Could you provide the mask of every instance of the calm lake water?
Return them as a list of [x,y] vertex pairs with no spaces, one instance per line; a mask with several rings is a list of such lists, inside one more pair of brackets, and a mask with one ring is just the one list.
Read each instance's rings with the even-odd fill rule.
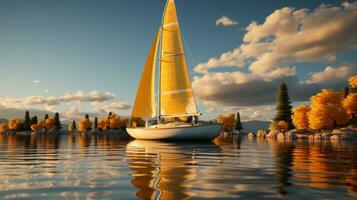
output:
[[357,195],[357,142],[317,142],[299,141],[249,140],[244,137],[240,139],[236,137],[218,138],[214,142],[198,143],[176,143],[134,140],[125,142],[116,136],[71,135],[51,136],[40,135],[34,136],[28,136],[0,135],[0,199],[151,199],[202,199],[206,198],[225,199],[274,199],[278,198],[307,199],[355,199]]

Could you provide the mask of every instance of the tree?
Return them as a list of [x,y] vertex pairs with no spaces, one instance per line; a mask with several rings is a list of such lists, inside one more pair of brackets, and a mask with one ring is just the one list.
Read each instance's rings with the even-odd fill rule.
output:
[[9,129],[9,128],[7,124],[0,124],[0,133],[4,133],[10,130]]
[[288,131],[289,127],[288,123],[282,120],[278,122],[277,125],[280,131],[284,132]]
[[50,118],[49,118],[43,121],[45,121],[45,129],[50,130],[54,130],[56,129],[57,131],[57,127],[55,122],[55,118],[54,117]]
[[99,120],[98,125],[98,127],[100,131],[105,130],[109,130],[110,128],[110,123],[108,119],[106,118]]
[[227,131],[236,127],[237,121],[236,123],[235,115],[233,114],[229,114],[225,116],[221,115],[217,118],[217,123],[224,125],[222,127],[222,131]]
[[49,119],[49,116],[46,112],[44,119],[45,120]]
[[349,92],[352,93],[357,93],[357,75],[355,76],[351,76],[349,79],[350,88]]
[[346,111],[342,105],[343,98],[340,92],[335,92],[330,89],[323,89],[321,92],[310,98],[311,102],[311,110],[308,114],[310,128],[315,129],[331,129],[339,125],[345,124],[348,120],[348,115]]
[[120,129],[121,127],[121,121],[119,116],[112,114],[110,119],[109,121],[110,125],[110,129]]
[[38,119],[36,115],[35,116],[31,118],[31,125],[37,124],[38,123]]
[[345,86],[347,87],[343,87],[342,90],[342,94],[343,98],[346,98],[349,94],[349,87]]
[[237,112],[236,123],[237,121],[236,128],[239,132],[243,129],[243,126],[241,122],[240,114],[241,113]]
[[24,130],[26,131],[30,131],[31,129],[31,120],[30,116],[29,111],[26,111],[25,113],[24,126]]
[[110,120],[112,116],[112,112],[109,112],[108,115],[108,120]]
[[77,129],[76,125],[76,121],[75,123],[74,119],[70,125],[69,124],[68,131],[73,132]]
[[343,101],[343,106],[352,119],[353,119],[357,118],[357,93],[351,93],[353,94],[349,94]]
[[268,129],[271,131],[275,131],[280,129],[279,128],[277,124],[276,123],[272,123],[270,124]]
[[288,131],[289,126],[288,123],[282,120],[276,123],[271,123],[269,126],[269,130],[272,131],[280,131],[284,132]]
[[94,122],[94,129],[97,130],[98,130],[98,119],[99,118],[95,117]]
[[292,121],[295,127],[299,129],[308,129],[310,125],[309,124],[308,113],[311,109],[309,105],[305,104],[302,104],[293,110]]
[[22,131],[24,128],[24,122],[22,120],[16,119],[11,119],[10,121],[9,119],[8,126],[9,130],[14,131]]
[[56,129],[59,130],[62,128],[60,120],[60,117],[58,112],[56,112],[54,117],[54,121]]
[[289,129],[292,129],[293,127],[291,116],[292,112],[291,113],[292,106],[290,105],[291,103],[289,99],[289,96],[287,86],[284,82],[282,85],[281,84],[277,93],[277,99],[276,114],[274,120],[276,123],[280,121],[284,121],[288,123],[289,127]]
[[88,114],[86,114],[84,119],[79,122],[78,125],[78,131],[83,132],[84,132],[88,131],[92,129],[92,121],[90,121]]
[[35,124],[31,125],[31,130],[35,132],[38,131],[43,131],[41,130],[45,129],[46,124],[46,120],[43,120]]

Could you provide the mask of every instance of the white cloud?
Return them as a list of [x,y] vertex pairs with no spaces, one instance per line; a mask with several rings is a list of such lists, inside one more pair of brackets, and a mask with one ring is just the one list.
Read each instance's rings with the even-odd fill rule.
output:
[[115,102],[111,103],[106,106],[105,107],[106,110],[126,110],[131,108],[131,105],[129,103],[125,102]]
[[51,90],[47,89],[43,91],[46,93],[49,93],[50,91]]
[[51,96],[47,97],[41,96],[34,96],[26,97],[21,99],[7,98],[1,98],[0,101],[0,105],[7,107],[22,107],[38,105],[45,105],[50,106],[59,105],[60,103],[77,102],[104,102],[108,101],[113,100],[117,97],[116,96],[115,94],[111,92],[102,92],[95,90],[86,93],[80,90],[76,92],[71,94],[67,93],[63,96],[55,97],[57,96]]
[[[346,79],[338,79],[338,80],[322,82],[313,84],[308,84],[304,82],[299,82],[297,75],[284,76],[284,72],[280,78],[262,77],[251,73],[235,72],[218,72],[216,73],[207,73],[200,77],[195,77],[192,84],[196,97],[205,104],[214,105],[206,107],[214,107],[218,105],[227,106],[248,106],[269,105],[274,104],[276,100],[275,97],[276,92],[280,84],[286,83],[288,87],[290,96],[292,101],[306,101],[311,96],[323,88],[331,88],[336,90],[340,90],[344,86],[348,84]],[[282,67],[282,73],[284,70]]]
[[323,4],[312,12],[307,9],[295,9],[287,7],[276,10],[265,19],[264,23],[252,22],[246,29],[246,33],[243,39],[243,44],[231,51],[224,53],[218,58],[210,58],[207,62],[201,63],[195,68],[195,71],[205,73],[211,68],[226,67],[240,67],[249,66],[250,72],[257,75],[264,76],[277,69],[291,67],[291,64],[303,62],[314,62],[319,61],[330,62],[336,59],[337,55],[343,52],[357,48],[357,27],[355,23],[357,20],[357,2],[349,3],[345,2],[341,7],[328,6]]
[[222,25],[223,26],[230,26],[237,25],[238,23],[238,22],[226,16],[223,16],[219,18],[216,22],[216,26]]
[[[348,51],[354,51],[357,47],[357,27],[355,23],[357,19],[357,2],[352,3],[344,3],[340,6],[335,7],[323,5],[314,10],[287,8],[278,9],[265,18],[264,23],[252,22],[246,29],[246,33],[243,38],[243,42],[239,47],[214,58],[210,58],[206,62],[198,64],[194,70],[201,74],[196,76],[192,84],[196,95],[207,107],[208,111],[216,111],[218,106],[248,106],[271,105],[275,103],[275,94],[279,85],[284,82],[288,85],[291,101],[305,101],[313,94],[326,87],[338,90],[347,84],[347,76],[356,73],[356,66],[342,66],[333,68],[329,67],[325,71],[312,74],[308,81],[299,81],[297,75],[299,68],[299,63],[314,62],[327,63],[335,60],[339,54]],[[225,68],[228,67],[236,67],[237,71],[221,72],[211,72],[212,68]],[[252,112],[250,116],[260,116],[260,112]]]
[[347,65],[349,66],[332,67],[330,66],[326,67],[324,71],[312,73],[310,76],[310,79],[305,81],[305,83],[310,84],[324,83],[331,82],[337,82],[342,80],[346,80],[349,76],[356,74],[357,74],[357,66],[353,65]]
[[94,112],[97,113],[104,114],[110,112],[116,112],[130,109],[131,107],[131,105],[127,102],[113,102],[109,103],[92,103],[93,109]]
[[36,115],[39,119],[43,119],[43,118],[46,113],[50,115],[53,115],[53,113],[48,111],[37,109],[28,109],[12,108],[2,107],[0,104],[0,118],[10,119],[19,118],[24,118],[25,113],[27,110],[29,111],[31,116],[35,116]]
[[33,80],[32,82],[35,84],[39,84],[41,82],[38,80]]

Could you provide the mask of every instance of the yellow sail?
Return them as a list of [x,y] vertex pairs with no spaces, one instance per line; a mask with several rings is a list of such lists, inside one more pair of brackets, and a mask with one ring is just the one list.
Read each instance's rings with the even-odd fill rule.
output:
[[143,119],[147,119],[155,116],[155,70],[156,58],[158,46],[160,31],[159,31],[156,36],[154,41],[152,45],[148,56],[146,62],[138,89],[137,94],[133,108],[131,117],[138,117]]
[[160,115],[173,115],[192,114],[196,114],[197,110],[192,90],[183,47],[176,11],[174,0],[168,0],[163,18],[162,27],[161,52],[160,75]]

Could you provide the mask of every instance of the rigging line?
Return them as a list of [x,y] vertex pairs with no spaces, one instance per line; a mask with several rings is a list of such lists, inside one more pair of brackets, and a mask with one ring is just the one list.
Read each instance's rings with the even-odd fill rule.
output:
[[[182,29],[181,28],[180,34],[182,39],[184,43],[183,45],[186,46],[188,51],[193,63],[196,63],[191,51],[191,50],[187,42],[186,41],[184,36],[183,33]],[[192,93],[195,106],[197,114],[198,113],[200,113],[199,108],[198,110],[197,102],[195,97],[193,88],[192,87],[192,83],[190,75],[192,73],[189,73],[189,69],[187,68],[189,75],[190,86]],[[186,63],[187,65],[187,60]]]
[[[194,64],[196,64],[197,63],[193,56],[192,52],[188,44],[185,39],[182,29],[182,27],[180,32],[182,37],[182,41],[183,40],[185,46],[186,46],[191,59]],[[208,97],[209,101],[213,102],[212,96],[210,95],[208,95]],[[196,106],[196,109],[198,109],[197,103],[196,100],[196,98],[194,98]],[[198,110],[196,111],[199,112]],[[205,105],[204,107],[206,107]],[[192,89],[192,86],[191,87]],[[192,90],[193,92],[193,89]]]
[[[182,31],[180,32],[185,46],[186,46],[191,59],[192,59],[193,63],[197,64],[196,63],[196,62],[194,58],[191,50],[188,44],[185,39],[183,32],[184,31]],[[180,29],[182,30],[182,28]]]

